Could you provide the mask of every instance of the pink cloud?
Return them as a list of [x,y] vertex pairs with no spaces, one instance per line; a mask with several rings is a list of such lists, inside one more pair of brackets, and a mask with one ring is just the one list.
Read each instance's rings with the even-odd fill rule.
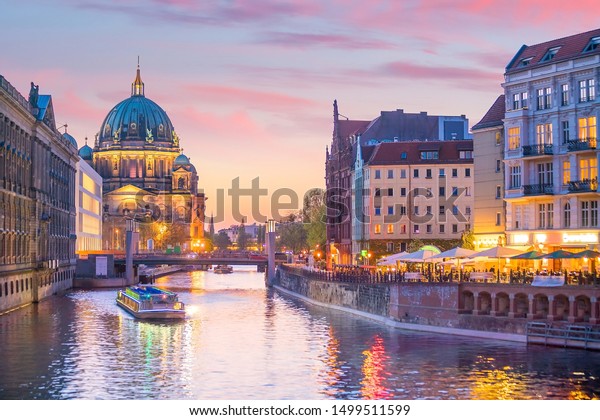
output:
[[388,76],[411,79],[421,79],[447,81],[451,80],[462,83],[479,84],[490,86],[498,83],[502,81],[502,72],[486,71],[472,68],[447,67],[435,65],[430,66],[398,61],[383,65],[380,68],[381,73]]
[[277,112],[283,109],[306,109],[315,105],[315,101],[280,93],[265,92],[258,90],[228,86],[206,85],[196,84],[182,87],[187,94],[191,92],[196,94],[201,99],[212,103],[233,105],[236,104],[244,108],[258,109]]
[[277,32],[268,32],[260,36],[260,42],[267,44],[290,47],[305,48],[321,47],[352,50],[361,49],[393,49],[396,45],[393,43],[376,39],[370,39],[363,36],[352,36],[336,34],[319,34],[299,33]]
[[[192,129],[186,130],[207,139],[214,141],[222,147],[222,141],[226,141],[229,146],[241,145],[246,146],[249,144],[268,143],[275,139],[274,135],[266,130],[251,118],[247,112],[243,111],[235,111],[222,116],[213,113],[201,112],[192,107],[186,107],[180,111],[176,112],[181,125]],[[182,144],[186,144],[186,139],[182,137]],[[188,144],[191,139],[187,139]]]
[[60,95],[53,97],[57,115],[62,116],[58,119],[67,117],[90,122],[96,122],[99,127],[108,110],[102,107],[96,106],[82,98],[73,91],[69,90]]
[[81,4],[73,4],[77,7],[87,9],[124,14],[136,19],[154,19],[163,22],[173,22],[191,24],[222,25],[231,25],[235,23],[263,21],[304,16],[314,16],[319,14],[322,8],[319,2],[299,1],[256,0],[251,2],[235,0],[225,2],[215,1],[200,2],[181,0],[153,0],[151,7],[145,0],[131,0],[127,2],[112,2],[91,0]]

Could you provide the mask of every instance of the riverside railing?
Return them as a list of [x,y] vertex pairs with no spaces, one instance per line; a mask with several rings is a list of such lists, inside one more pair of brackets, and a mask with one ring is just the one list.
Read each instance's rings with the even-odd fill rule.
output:
[[[455,271],[451,273],[443,273],[435,271],[412,272],[392,271],[373,271],[358,267],[329,270],[312,269],[304,266],[280,265],[278,269],[291,274],[295,274],[308,279],[331,282],[367,284],[413,282],[462,283],[488,283],[531,284],[534,277],[532,273],[520,271],[511,271],[507,273],[491,273],[493,277],[474,280],[470,278],[471,273],[459,273]],[[580,272],[568,272],[554,273],[565,276],[565,286],[600,286],[600,278],[597,274]]]

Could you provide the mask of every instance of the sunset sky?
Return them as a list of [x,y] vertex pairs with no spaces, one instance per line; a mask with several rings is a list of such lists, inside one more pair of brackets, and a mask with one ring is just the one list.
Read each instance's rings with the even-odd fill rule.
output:
[[[225,189],[224,228],[233,222],[227,190],[238,176],[241,188],[249,188],[253,178],[260,177],[260,186],[270,193],[261,203],[261,213],[270,216],[269,201],[277,189],[290,188],[300,197],[311,187],[324,187],[324,149],[332,140],[332,101],[337,98],[341,114],[352,119],[372,120],[383,110],[425,111],[439,115],[467,115],[471,126],[478,122],[500,92],[504,68],[523,43],[529,45],[597,28],[598,24],[597,0],[563,1],[452,1],[376,1],[254,0],[250,1],[136,0],[88,0],[22,1],[0,0],[0,33],[3,40],[0,73],[26,97],[32,80],[40,86],[40,94],[52,94],[57,123],[66,124],[81,148],[87,135],[91,146],[105,116],[115,104],[129,96],[139,55],[146,96],[159,104],[170,116],[185,152],[199,171],[200,185],[208,195],[207,214],[219,214],[216,204],[217,189]],[[253,222],[248,199],[242,202],[249,223]]]

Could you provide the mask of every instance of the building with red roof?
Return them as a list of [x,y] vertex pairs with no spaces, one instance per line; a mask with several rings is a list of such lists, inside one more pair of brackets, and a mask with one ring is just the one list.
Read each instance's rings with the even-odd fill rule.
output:
[[[600,29],[585,32],[529,46],[523,45],[506,67],[504,88],[506,109],[504,120],[505,142],[504,146],[506,219],[506,235],[509,246],[537,247],[546,253],[565,248],[574,251],[598,247],[600,231],[598,177],[597,123],[600,111],[597,89],[600,70]],[[563,269],[570,263],[565,259]]]

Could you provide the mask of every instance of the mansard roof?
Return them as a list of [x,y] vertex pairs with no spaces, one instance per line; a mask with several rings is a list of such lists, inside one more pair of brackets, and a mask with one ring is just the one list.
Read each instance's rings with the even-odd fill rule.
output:
[[[390,142],[376,144],[367,165],[410,165],[421,164],[430,166],[448,163],[473,163],[473,159],[460,159],[460,151],[473,151],[473,140],[445,140],[441,141],[412,141]],[[421,152],[426,152],[429,151],[434,151],[438,152],[438,159],[421,159]],[[367,151],[363,147],[363,154]]]
[[594,38],[600,37],[600,28],[589,31],[545,42],[529,46],[523,45],[506,67],[506,73],[521,71],[524,69],[540,65],[546,65],[550,63],[567,60],[594,53],[600,53],[600,48],[596,49],[596,44],[590,44]]

